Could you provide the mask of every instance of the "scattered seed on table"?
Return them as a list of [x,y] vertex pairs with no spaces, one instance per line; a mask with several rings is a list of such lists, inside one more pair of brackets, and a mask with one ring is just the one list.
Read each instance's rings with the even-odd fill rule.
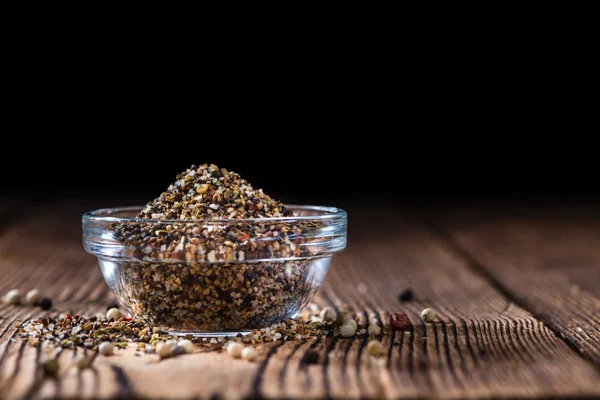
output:
[[358,329],[358,323],[353,319],[348,319],[342,324],[345,325],[351,325],[355,331]]
[[231,357],[236,358],[240,358],[244,347],[241,343],[235,342],[230,342],[227,347],[227,352]]
[[335,312],[332,308],[328,307],[326,307],[321,310],[320,315],[321,320],[328,322],[330,322],[334,321],[336,317]]
[[186,340],[182,340],[177,343],[176,347],[180,347],[184,349],[186,353],[192,353],[194,350],[194,345],[192,341],[190,340],[184,339]]
[[241,358],[248,361],[255,361],[258,355],[257,350],[252,347],[248,346],[244,348],[243,348],[241,352]]
[[113,308],[109,310],[108,311],[106,317],[108,321],[115,320],[113,321],[118,321],[122,316],[122,315],[121,311],[117,308]]
[[167,358],[171,356],[173,352],[173,347],[174,347],[171,341],[166,341],[168,342],[161,342],[157,343],[156,348],[156,352],[158,355],[160,359],[162,359]]
[[401,330],[405,330],[409,328],[411,324],[408,318],[405,314],[399,313],[392,313],[390,316],[390,327],[394,330],[396,331]]
[[352,324],[348,324],[344,323],[339,329],[339,332],[341,336],[346,337],[351,337],[355,335],[356,329]]
[[379,356],[384,353],[383,348],[383,346],[381,342],[376,340],[373,340],[369,342],[367,346],[367,350],[370,355],[378,357]]
[[57,375],[59,368],[59,364],[58,359],[54,358],[52,358],[45,361],[42,366],[43,366],[44,373],[48,376],[52,376],[53,377]]
[[43,297],[39,300],[38,304],[42,310],[50,310],[50,309],[52,306],[52,301],[50,298],[46,297]]
[[28,291],[25,297],[25,303],[31,306],[35,306],[38,302],[41,297],[41,292],[37,289],[33,289],[29,291]]
[[380,334],[381,330],[381,329],[378,325],[372,324],[370,326],[369,324],[367,331],[370,337],[371,336],[375,336]]
[[432,322],[435,317],[435,312],[430,308],[425,308],[421,313],[421,319],[426,322]]
[[98,349],[100,353],[106,356],[112,355],[114,352],[114,345],[110,342],[103,342],[99,345]]
[[5,296],[3,300],[7,303],[16,305],[20,303],[20,291],[17,289],[11,289]]
[[398,299],[402,302],[408,302],[413,300],[414,299],[414,295],[411,289],[409,288],[407,288],[398,295]]

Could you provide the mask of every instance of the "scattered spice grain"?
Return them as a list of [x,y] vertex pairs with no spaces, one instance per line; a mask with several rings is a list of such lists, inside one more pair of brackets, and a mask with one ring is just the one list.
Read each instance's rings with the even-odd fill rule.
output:
[[12,289],[7,293],[3,299],[4,302],[7,303],[11,304],[16,305],[20,303],[20,291],[17,289]]
[[29,291],[28,291],[25,297],[25,303],[31,306],[35,306],[38,302],[41,297],[41,292],[37,289],[33,289]]
[[122,316],[122,315],[121,311],[117,308],[111,308],[111,309],[107,311],[107,315],[106,317],[108,321],[115,320],[113,321],[118,321]]
[[398,295],[398,299],[402,302],[409,302],[413,300],[414,299],[414,295],[411,289],[409,288],[408,288],[404,290]]
[[356,328],[351,324],[347,324],[345,323],[339,328],[339,332],[342,337],[350,337],[354,336],[356,332]]
[[331,322],[335,320],[336,318],[335,311],[329,307],[324,307],[321,311],[319,315],[322,321]]
[[408,318],[405,314],[399,313],[392,313],[390,316],[390,328],[396,331],[401,331],[405,330],[409,328],[411,324]]
[[98,350],[101,354],[102,354],[106,356],[112,355],[114,352],[114,347],[113,343],[109,342],[103,342],[99,345]]
[[258,355],[257,350],[253,347],[247,346],[242,349],[241,353],[241,357],[243,360],[250,361],[255,361]]
[[369,324],[367,331],[369,336],[376,336],[380,334],[381,330],[381,329],[378,325],[372,324],[370,326]]
[[348,320],[344,321],[343,325],[351,325],[355,331],[358,329],[358,323],[353,319],[346,319]]
[[50,310],[50,309],[52,306],[52,301],[50,298],[46,297],[43,297],[39,300],[38,304],[42,310]]
[[426,322],[430,322],[434,320],[435,316],[435,312],[430,308],[425,308],[421,313],[421,319]]
[[173,352],[173,344],[170,342],[159,342],[156,346],[156,352],[158,355],[160,359],[171,357],[171,356]]
[[235,342],[230,342],[227,347],[227,353],[233,358],[240,358],[244,347],[241,343]]

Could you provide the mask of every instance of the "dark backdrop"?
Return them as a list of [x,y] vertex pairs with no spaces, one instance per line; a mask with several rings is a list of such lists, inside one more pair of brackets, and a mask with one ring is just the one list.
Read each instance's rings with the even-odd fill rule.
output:
[[7,81],[0,139],[0,195],[16,195],[44,199],[65,196],[152,199],[167,187],[176,174],[193,164],[214,163],[239,173],[256,186],[287,202],[372,204],[381,197],[401,202],[438,203],[493,201],[533,202],[550,200],[597,201],[600,178],[597,136],[597,108],[593,95],[598,75],[590,65],[588,73],[578,64],[577,73],[560,70],[560,74],[534,63],[510,71],[500,66],[465,70],[432,64],[423,69],[414,64],[410,73],[376,65],[359,73],[345,70],[293,75],[275,74],[265,82],[252,75],[234,75],[217,81],[204,74],[201,84],[188,82],[186,78],[199,72],[188,70],[180,75],[162,75],[161,85],[149,70],[108,72],[85,67],[78,71],[35,67],[17,68]]
[[257,187],[288,203],[338,204],[349,203],[366,205],[383,198],[394,201],[441,204],[470,201],[506,201],[529,202],[552,200],[596,201],[598,197],[598,159],[589,143],[558,135],[558,143],[547,137],[532,136],[527,138],[502,133],[465,135],[422,133],[417,134],[399,124],[385,134],[365,130],[354,136],[342,133],[296,133],[248,131],[248,137],[237,138],[226,132],[216,134],[209,129],[196,128],[183,132],[176,129],[160,131],[153,138],[151,134],[126,134],[106,132],[76,134],[70,138],[54,134],[41,139],[21,138],[13,144],[5,143],[0,190],[3,195],[20,195],[43,199],[65,196],[151,199],[165,189],[177,174],[193,164],[213,163],[239,173]]

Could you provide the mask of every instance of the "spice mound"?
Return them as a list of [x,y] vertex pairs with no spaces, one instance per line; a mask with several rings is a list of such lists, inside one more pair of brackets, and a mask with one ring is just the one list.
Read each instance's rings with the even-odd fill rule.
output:
[[146,323],[166,329],[182,331],[208,331],[254,329],[280,322],[295,315],[312,299],[328,267],[328,263],[323,263],[304,246],[310,236],[316,236],[323,225],[316,220],[278,219],[295,216],[290,209],[251,185],[237,174],[216,166],[204,164],[198,167],[193,166],[176,177],[176,181],[158,197],[147,204],[134,221],[123,222],[114,227],[119,241],[129,247],[138,261],[119,264],[118,278],[110,283],[122,304]]
[[228,171],[213,164],[209,166],[205,164],[198,167],[193,166],[176,177],[176,181],[168,187],[167,191],[151,202],[139,213],[138,218],[153,219],[185,219],[226,218],[233,219],[275,217],[291,216],[292,212],[281,203],[274,200],[260,189],[256,190],[244,179],[237,173]]

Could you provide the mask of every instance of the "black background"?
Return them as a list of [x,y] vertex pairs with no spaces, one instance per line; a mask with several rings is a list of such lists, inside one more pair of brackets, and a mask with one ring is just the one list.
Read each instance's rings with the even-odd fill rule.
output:
[[0,161],[0,194],[46,200],[64,196],[150,199],[164,191],[177,174],[193,164],[213,163],[239,173],[258,188],[287,203],[371,205],[382,198],[398,202],[431,204],[559,201],[598,202],[599,173],[596,75],[591,64],[577,64],[566,70],[522,59],[518,66],[485,64],[465,69],[458,65],[418,64],[400,72],[392,65],[376,63],[368,67],[303,71],[288,69],[261,71],[229,67],[216,75],[204,74],[202,80],[191,67],[174,74],[172,68],[157,75],[156,67],[111,69],[86,65],[64,70],[59,66],[17,65],[6,86]]
[[174,179],[175,175],[194,164],[213,163],[239,173],[258,188],[287,203],[336,204],[370,204],[382,199],[408,203],[442,204],[470,202],[488,202],[597,201],[598,161],[592,142],[575,140],[557,131],[553,139],[544,135],[526,138],[500,132],[455,136],[451,129],[440,126],[438,132],[415,134],[413,130],[398,123],[389,127],[386,133],[369,131],[368,124],[351,134],[310,132],[286,133],[285,126],[271,132],[251,131],[237,135],[196,126],[184,132],[174,129],[157,130],[154,134],[119,134],[100,132],[92,135],[84,132],[68,137],[51,136],[40,141],[35,138],[17,141],[22,148],[7,151],[2,163],[2,190],[3,194],[45,199],[67,196],[82,197],[104,197],[149,200],[161,193]]

